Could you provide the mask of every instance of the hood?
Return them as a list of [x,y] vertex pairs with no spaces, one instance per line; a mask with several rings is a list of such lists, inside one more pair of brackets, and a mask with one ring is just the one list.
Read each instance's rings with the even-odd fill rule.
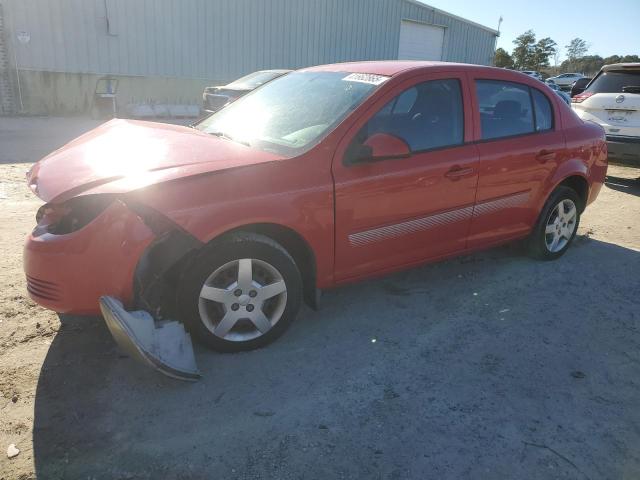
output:
[[251,148],[235,142],[209,135],[187,127],[149,122],[114,119],[77,138],[35,164],[27,175],[29,186],[45,202],[61,202],[78,195],[101,193],[124,193],[158,183],[190,176],[219,171],[282,159],[283,157]]

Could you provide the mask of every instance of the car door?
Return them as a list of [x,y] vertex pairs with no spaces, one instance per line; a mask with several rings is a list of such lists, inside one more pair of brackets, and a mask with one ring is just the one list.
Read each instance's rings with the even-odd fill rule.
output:
[[[335,279],[339,281],[385,271],[464,250],[476,191],[478,155],[475,146],[466,142],[471,139],[471,120],[469,116],[470,95],[465,76],[457,73],[422,76],[405,82],[378,100],[364,117],[354,124],[337,148],[333,163],[335,190]],[[376,133],[390,134],[406,142],[412,152],[405,158],[350,163],[348,157],[350,149],[361,144]]]
[[538,216],[544,182],[566,155],[564,136],[560,128],[560,121],[554,99],[540,89],[519,83],[494,79],[474,78],[472,92],[476,128],[475,132],[479,156],[479,175],[476,201],[467,245],[471,249],[484,247],[513,238],[523,237],[532,228]]

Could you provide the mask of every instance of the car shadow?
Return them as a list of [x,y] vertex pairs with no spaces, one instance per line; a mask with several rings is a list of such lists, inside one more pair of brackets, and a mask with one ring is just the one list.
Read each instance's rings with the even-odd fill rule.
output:
[[605,183],[606,186],[614,190],[629,194],[636,196],[640,196],[640,177],[636,178],[630,178],[611,176],[609,174],[606,178]]
[[415,269],[326,292],[320,311],[306,310],[279,341],[258,351],[223,355],[196,346],[196,357],[204,377],[197,383],[176,382],[138,364],[118,350],[101,318],[62,316],[63,325],[51,345],[38,379],[34,412],[33,441],[35,467],[38,478],[339,478],[414,478],[429,470],[441,478],[459,478],[476,471],[500,472],[497,477],[544,478],[550,467],[559,478],[577,478],[572,464],[593,479],[640,470],[639,449],[638,421],[640,346],[638,315],[640,252],[580,236],[568,253],[557,262],[537,262],[520,255],[517,247],[505,247]]

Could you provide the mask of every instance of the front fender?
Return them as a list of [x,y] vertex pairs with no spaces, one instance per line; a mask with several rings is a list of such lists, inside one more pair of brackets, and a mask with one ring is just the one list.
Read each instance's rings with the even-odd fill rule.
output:
[[326,169],[323,173],[316,171],[297,172],[292,162],[275,162],[282,165],[257,166],[225,172],[221,175],[205,175],[166,183],[139,192],[136,199],[159,212],[201,242],[206,244],[225,233],[244,226],[259,224],[273,224],[282,226],[294,231],[302,237],[312,250],[317,262],[317,281],[320,289],[330,285],[333,277],[333,189],[330,176]]

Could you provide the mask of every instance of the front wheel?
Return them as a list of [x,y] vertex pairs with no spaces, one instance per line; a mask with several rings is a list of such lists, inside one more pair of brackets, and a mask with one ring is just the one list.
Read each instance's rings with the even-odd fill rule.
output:
[[576,234],[580,220],[581,206],[581,201],[577,193],[571,188],[560,186],[554,191],[545,204],[537,223],[529,239],[529,252],[533,257],[544,260],[554,260],[563,255],[569,247]]
[[255,349],[272,342],[282,334],[295,318],[301,305],[302,291],[301,275],[293,259],[285,249],[276,242],[266,236],[250,233],[237,233],[209,246],[195,258],[185,270],[178,295],[179,310],[184,323],[197,339],[213,349],[224,352],[231,352]]

